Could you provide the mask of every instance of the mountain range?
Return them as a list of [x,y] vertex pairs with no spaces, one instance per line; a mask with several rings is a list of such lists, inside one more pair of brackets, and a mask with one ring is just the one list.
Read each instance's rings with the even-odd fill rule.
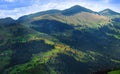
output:
[[120,13],[114,11],[110,9],[106,9],[102,11],[98,12],[93,11],[84,7],[77,5],[76,5],[72,7],[64,10],[52,10],[44,11],[36,13],[23,16],[16,20],[13,19],[9,17],[7,18],[0,19],[0,74],[119,74],[120,70]]

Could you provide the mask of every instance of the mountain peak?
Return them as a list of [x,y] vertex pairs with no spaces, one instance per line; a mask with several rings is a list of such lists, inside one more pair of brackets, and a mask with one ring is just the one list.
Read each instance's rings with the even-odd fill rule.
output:
[[105,9],[99,12],[101,15],[108,15],[106,16],[113,15],[120,15],[120,13],[114,11],[108,8],[106,9]]
[[79,8],[77,9],[81,8],[85,8],[79,5],[75,5],[75,6],[70,7],[73,8]]
[[93,11],[84,7],[77,5],[76,5],[72,7],[63,11],[62,14],[65,15],[73,15],[77,13],[84,12],[88,12],[92,13]]

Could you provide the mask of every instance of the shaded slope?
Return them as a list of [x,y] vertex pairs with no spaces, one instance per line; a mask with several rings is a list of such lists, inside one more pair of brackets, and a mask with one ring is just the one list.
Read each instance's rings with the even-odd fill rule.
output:
[[110,9],[105,9],[105,10],[98,12],[101,14],[106,16],[115,15],[120,15],[120,13],[114,11]]

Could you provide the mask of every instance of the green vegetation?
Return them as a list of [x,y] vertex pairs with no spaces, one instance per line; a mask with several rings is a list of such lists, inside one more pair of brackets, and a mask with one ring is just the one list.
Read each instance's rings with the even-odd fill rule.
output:
[[119,60],[111,59],[111,61],[118,63],[120,63],[120,61]]
[[114,71],[108,72],[108,74],[120,74],[120,70],[118,70]]
[[[49,52],[46,52],[42,53],[44,52],[37,54],[33,54],[32,60],[29,62],[25,64],[19,65],[16,66],[7,70],[6,73],[8,72],[10,74],[15,74],[13,73],[21,74],[21,73],[25,74],[23,73],[28,74],[32,74],[31,70],[32,71],[35,71],[36,74],[41,73],[41,72],[45,73],[47,72],[43,72],[45,69],[44,70],[44,65],[48,63],[52,60],[54,60],[51,62],[55,63],[54,59],[58,57],[60,54],[64,54],[72,57],[77,61],[84,62],[89,62],[89,61],[93,62],[95,61],[95,57],[93,57],[98,55],[100,56],[99,54],[92,51],[90,51],[87,53],[73,49],[68,46],[64,44],[63,46],[63,44],[59,44],[59,43],[54,44],[54,42],[47,40],[45,40],[46,44],[54,45],[54,49],[47,51]],[[50,72],[52,73],[50,74],[56,73],[56,71],[52,70],[52,67],[46,66],[48,67]],[[40,38],[35,38],[38,39]],[[42,70],[43,68],[43,71]]]

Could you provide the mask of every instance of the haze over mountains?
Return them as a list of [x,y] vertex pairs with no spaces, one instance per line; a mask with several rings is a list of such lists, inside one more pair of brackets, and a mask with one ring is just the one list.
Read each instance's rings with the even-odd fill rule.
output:
[[51,10],[40,12],[34,14],[26,15],[21,17],[17,20],[14,20],[11,18],[0,19],[0,74],[110,74],[109,71],[116,70],[120,70],[120,13],[118,13],[109,9],[105,9],[105,10],[99,12],[95,12],[89,9],[77,5],[63,11],[59,10]]

